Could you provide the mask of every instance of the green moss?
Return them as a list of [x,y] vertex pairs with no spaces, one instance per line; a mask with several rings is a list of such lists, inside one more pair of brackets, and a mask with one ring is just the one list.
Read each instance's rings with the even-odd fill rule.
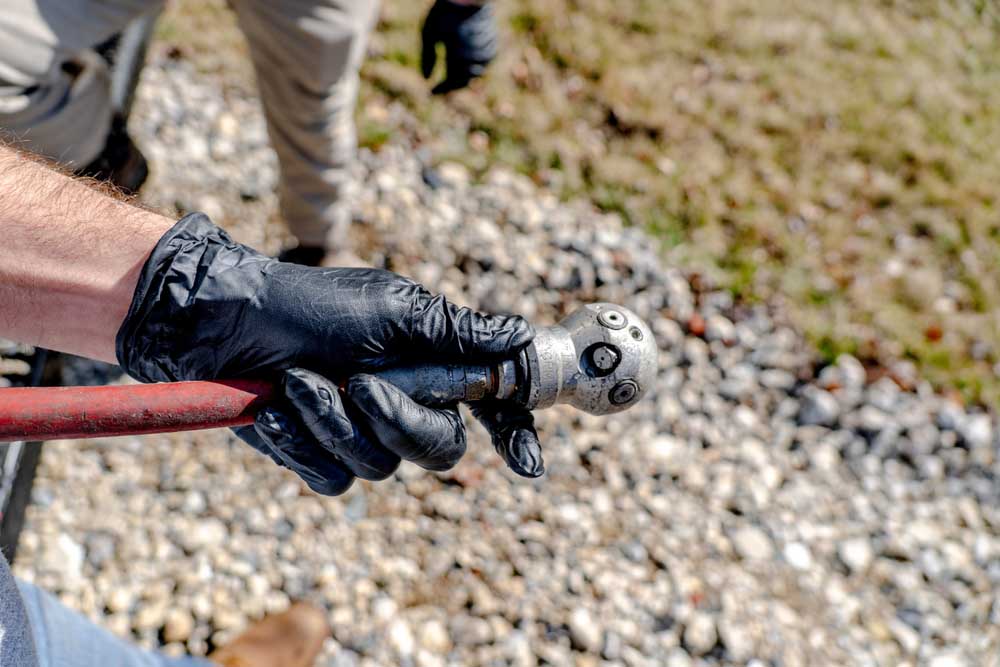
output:
[[834,363],[841,354],[858,355],[858,347],[857,342],[851,339],[843,339],[821,334],[819,337],[814,337],[813,341],[816,346],[821,361],[826,364]]

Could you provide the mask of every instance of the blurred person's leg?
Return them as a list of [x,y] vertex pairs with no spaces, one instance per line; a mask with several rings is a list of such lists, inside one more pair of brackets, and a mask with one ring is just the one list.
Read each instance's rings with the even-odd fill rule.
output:
[[232,0],[250,46],[272,141],[281,166],[280,194],[281,212],[303,250],[313,250],[318,257],[323,249],[342,249],[350,221],[351,165],[355,158],[357,142],[353,117],[359,82],[358,71],[363,59],[368,37],[378,13],[378,0]]
[[142,649],[126,642],[61,604],[57,599],[34,586],[22,581],[18,581],[35,644],[39,667],[211,667],[212,663],[204,659],[190,657],[174,658]]
[[0,13],[0,128],[13,136],[22,147],[78,170],[93,163],[105,149],[112,126],[108,68],[92,47],[108,39],[144,11],[161,4],[160,0],[3,0],[3,9]]

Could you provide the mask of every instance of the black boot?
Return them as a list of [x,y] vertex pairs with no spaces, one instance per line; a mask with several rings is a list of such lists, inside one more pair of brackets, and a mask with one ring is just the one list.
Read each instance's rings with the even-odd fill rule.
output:
[[88,165],[76,171],[76,175],[92,177],[98,180],[110,182],[128,194],[136,194],[148,177],[148,166],[145,158],[138,148],[132,141],[127,132],[125,120],[119,113],[113,117],[111,128],[104,148],[99,156]]
[[279,261],[292,263],[307,266],[317,267],[322,263],[327,253],[326,248],[315,246],[300,246],[289,248],[282,251],[278,256]]

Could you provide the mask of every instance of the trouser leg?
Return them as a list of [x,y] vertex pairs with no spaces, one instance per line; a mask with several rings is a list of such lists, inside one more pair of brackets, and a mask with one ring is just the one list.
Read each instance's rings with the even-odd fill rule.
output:
[[281,213],[302,245],[335,247],[342,242],[349,220],[349,199],[352,189],[350,166],[356,155],[356,135],[353,117],[359,82],[358,73],[378,8],[377,0],[232,0],[242,28],[249,42],[272,142],[281,167],[280,190]]
[[104,62],[91,48],[119,31],[142,12],[160,4],[160,0],[3,0],[0,15],[0,129],[13,136],[24,148],[76,168],[87,165],[102,151],[111,123],[108,70]]
[[39,667],[212,667],[212,663],[203,659],[190,657],[170,658],[161,654],[145,650],[124,641],[92,623],[81,615],[67,608],[49,594],[26,582],[18,581],[35,644]]

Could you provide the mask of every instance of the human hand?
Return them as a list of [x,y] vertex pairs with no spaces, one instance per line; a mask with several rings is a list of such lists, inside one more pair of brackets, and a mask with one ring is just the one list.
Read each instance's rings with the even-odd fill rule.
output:
[[437,58],[436,45],[442,42],[445,46],[446,77],[432,89],[432,94],[441,94],[465,87],[472,79],[483,75],[486,67],[496,56],[498,36],[491,3],[471,4],[455,2],[451,0],[437,0],[426,16],[422,30],[421,70],[425,79],[431,77]]
[[[521,317],[484,315],[452,304],[410,280],[385,270],[344,268],[320,269],[279,262],[235,242],[201,213],[183,218],[159,241],[142,271],[133,300],[116,339],[116,352],[123,369],[142,381],[173,381],[252,377],[281,381],[281,398],[258,414],[254,426],[235,429],[238,436],[279,463],[295,471],[318,493],[334,495],[344,492],[357,477],[376,481],[390,476],[403,458],[430,470],[445,470],[456,464],[466,450],[466,431],[456,405],[432,408],[417,404],[398,388],[370,374],[380,369],[417,362],[468,363],[509,358],[530,342],[535,333]],[[490,432],[495,447],[515,472],[531,478],[543,473],[542,455],[530,412],[511,403],[492,401],[473,406],[473,412]]]

